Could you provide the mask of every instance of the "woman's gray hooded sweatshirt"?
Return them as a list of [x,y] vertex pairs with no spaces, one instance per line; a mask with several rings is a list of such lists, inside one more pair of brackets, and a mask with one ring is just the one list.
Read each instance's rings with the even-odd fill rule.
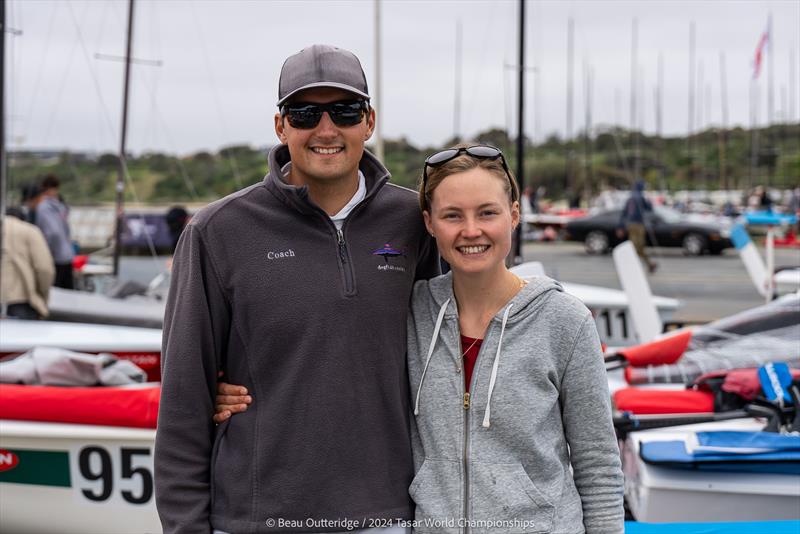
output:
[[557,282],[545,277],[533,279],[490,321],[473,373],[469,397],[465,393],[458,313],[452,289],[451,274],[415,284],[408,330],[408,362],[416,425],[412,430],[416,475],[408,491],[416,503],[416,532],[425,533],[612,533],[623,532],[623,474],[611,417],[610,399],[598,335],[591,314],[579,300],[565,293]]

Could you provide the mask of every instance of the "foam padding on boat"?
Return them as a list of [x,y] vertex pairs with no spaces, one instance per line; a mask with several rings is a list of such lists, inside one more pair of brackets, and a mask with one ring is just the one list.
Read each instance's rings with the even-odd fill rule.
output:
[[789,450],[747,454],[730,454],[726,453],[697,455],[687,451],[686,444],[682,439],[674,441],[658,441],[642,442],[640,446],[640,455],[643,461],[649,464],[665,467],[681,469],[709,471],[742,472],[771,473],[793,475],[800,475],[800,451]]
[[620,389],[614,393],[613,400],[617,410],[629,412],[642,415],[647,414],[709,413],[714,412],[714,396],[712,392],[690,390],[680,391],[658,390],[649,389],[645,390],[631,387]]
[[688,329],[676,331],[675,333],[648,343],[626,348],[619,351],[630,365],[637,367],[652,365],[671,364],[676,362],[683,354],[686,350],[692,337],[692,332]]
[[143,428],[156,428],[160,391],[160,386],[135,388],[105,387],[66,387],[1,384],[0,389],[0,419],[111,426]]

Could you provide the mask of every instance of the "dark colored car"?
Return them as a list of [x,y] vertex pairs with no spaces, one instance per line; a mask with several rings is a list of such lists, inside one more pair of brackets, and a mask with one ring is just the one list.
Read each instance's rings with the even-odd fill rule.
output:
[[[719,254],[726,248],[732,247],[729,228],[718,223],[693,221],[676,211],[662,206],[655,206],[653,212],[647,214],[647,246],[672,247],[682,247],[685,254],[695,256],[706,253]],[[619,238],[616,233],[620,220],[621,210],[611,210],[571,221],[565,225],[565,240],[583,242],[588,254],[604,254],[628,237]]]

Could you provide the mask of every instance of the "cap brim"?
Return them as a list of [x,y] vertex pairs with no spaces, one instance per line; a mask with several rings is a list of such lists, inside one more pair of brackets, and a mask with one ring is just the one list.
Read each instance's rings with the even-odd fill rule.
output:
[[315,82],[296,89],[286,95],[277,102],[277,106],[280,106],[296,94],[307,89],[322,87],[328,87],[341,89],[359,96],[367,100],[371,99],[369,95],[349,85],[335,82]]

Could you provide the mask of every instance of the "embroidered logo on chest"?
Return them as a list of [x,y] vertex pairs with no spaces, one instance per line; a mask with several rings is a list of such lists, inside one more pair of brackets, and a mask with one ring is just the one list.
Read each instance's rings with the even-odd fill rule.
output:
[[401,265],[392,264],[392,260],[395,260],[401,257],[405,257],[405,253],[402,249],[393,246],[389,243],[385,243],[383,246],[373,251],[371,255],[383,257],[384,263],[377,266],[378,271],[390,271],[405,272],[405,267]]

